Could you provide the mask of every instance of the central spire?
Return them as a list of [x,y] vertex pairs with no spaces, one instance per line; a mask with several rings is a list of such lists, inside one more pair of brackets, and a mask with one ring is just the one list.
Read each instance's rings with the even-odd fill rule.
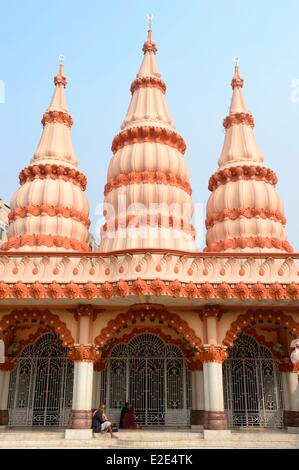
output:
[[152,36],[151,24],[149,25],[148,36],[142,48],[144,55],[139,71],[131,86],[132,98],[126,115],[121,127],[121,132],[113,139],[112,146],[113,157],[109,165],[107,183],[105,187],[105,213],[106,222],[102,228],[100,250],[104,252],[138,248],[163,248],[195,251],[194,230],[190,222],[193,212],[188,170],[184,158],[186,147],[183,137],[177,133],[165,100],[166,84],[162,79],[156,60],[157,48]]

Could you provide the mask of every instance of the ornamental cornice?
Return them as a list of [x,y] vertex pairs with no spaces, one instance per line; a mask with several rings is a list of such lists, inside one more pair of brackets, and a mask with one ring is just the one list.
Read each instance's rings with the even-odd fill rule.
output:
[[208,246],[203,251],[212,252],[224,251],[228,249],[236,249],[253,248],[251,249],[260,248],[267,248],[272,249],[283,250],[289,253],[293,253],[293,248],[287,240],[283,240],[273,237],[253,236],[255,237],[245,237],[229,238],[208,244]]
[[8,214],[8,218],[10,222],[18,219],[19,218],[24,218],[31,215],[36,216],[47,215],[51,217],[55,217],[58,216],[66,218],[70,218],[76,221],[82,222],[88,229],[90,225],[90,221],[88,217],[82,212],[75,209],[61,206],[53,206],[46,204],[40,205],[30,205],[23,207],[19,207],[12,211]]
[[49,111],[45,112],[41,121],[42,125],[44,126],[47,124],[56,123],[63,124],[70,128],[73,124],[73,120],[71,116],[67,113],[60,111]]
[[227,129],[233,125],[244,124],[242,125],[247,125],[253,128],[254,126],[254,119],[252,115],[253,114],[241,112],[243,113],[235,113],[228,116],[224,119],[223,124],[223,128]]
[[143,88],[147,88],[147,87],[151,88],[155,88],[159,89],[164,95],[166,92],[166,85],[164,81],[158,78],[149,76],[147,77],[139,77],[133,81],[131,85],[131,89],[130,89],[132,94],[138,89]]
[[19,180],[21,185],[28,181],[32,181],[36,179],[40,179],[51,178],[52,180],[61,179],[65,181],[69,181],[78,186],[85,192],[87,181],[86,176],[82,173],[76,169],[71,167],[61,165],[51,164],[32,164],[21,171],[19,175]]
[[225,220],[235,220],[241,217],[245,218],[250,219],[255,217],[265,219],[270,219],[275,221],[280,222],[284,225],[286,224],[286,219],[283,213],[279,211],[275,211],[270,209],[265,209],[257,207],[245,207],[243,208],[225,209],[222,211],[209,214],[206,219],[206,228],[208,229],[214,226],[215,224],[223,222]]

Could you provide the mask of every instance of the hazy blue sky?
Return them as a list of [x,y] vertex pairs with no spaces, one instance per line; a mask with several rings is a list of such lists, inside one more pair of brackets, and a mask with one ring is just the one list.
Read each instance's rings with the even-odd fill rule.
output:
[[41,129],[40,120],[49,103],[53,90],[53,76],[57,70],[58,54],[65,53],[65,70],[69,80],[67,95],[69,110],[75,121],[72,132],[75,149],[80,162],[80,168],[87,176],[92,221],[96,221],[95,208],[102,199],[108,163],[111,157],[110,145],[114,135],[118,132],[130,99],[130,83],[135,77],[142,59],[141,47],[146,37],[146,13],[154,13],[153,32],[159,50],[157,57],[161,73],[168,86],[167,103],[178,130],[184,137],[188,147],[186,156],[190,171],[194,202],[205,204],[209,194],[207,186],[209,176],[215,171],[224,136],[222,121],[227,113],[231,95],[230,81],[233,73],[233,56],[239,55],[241,75],[245,78],[244,92],[247,103],[255,118],[255,134],[268,166],[276,171],[279,178],[278,189],[284,201],[289,239],[298,251],[299,161],[299,92],[291,88],[292,84],[299,88],[299,1],[257,0],[246,1],[225,0],[204,1],[198,0],[96,0],[0,1],[0,78],[5,84],[5,103],[0,104],[0,154],[2,171],[0,197],[8,201],[18,186],[18,173],[30,160],[39,140]]

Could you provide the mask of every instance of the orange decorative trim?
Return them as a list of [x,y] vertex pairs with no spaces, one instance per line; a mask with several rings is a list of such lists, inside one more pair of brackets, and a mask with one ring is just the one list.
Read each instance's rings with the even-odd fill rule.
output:
[[209,191],[214,191],[219,185],[224,184],[231,181],[246,180],[261,180],[269,183],[276,186],[277,181],[277,177],[274,171],[270,169],[264,167],[251,165],[252,166],[244,165],[242,166],[237,166],[223,169],[216,172],[210,177],[208,187]]
[[213,305],[215,306],[204,306],[202,310],[199,313],[199,317],[200,317],[202,321],[206,318],[212,317],[217,318],[219,319],[222,315],[223,311],[221,307],[217,305]]
[[256,236],[258,237],[240,237],[231,239],[221,240],[217,242],[209,244],[204,250],[204,252],[213,252],[224,251],[229,249],[260,248],[267,248],[274,249],[272,248],[283,250],[289,253],[293,253],[293,249],[289,242],[284,240],[280,240],[274,237],[271,238],[267,237]]
[[223,341],[223,345],[230,347],[232,347],[235,341],[241,332],[246,330],[260,325],[264,323],[273,325],[278,327],[276,328],[286,327],[293,337],[299,337],[299,323],[296,323],[291,316],[287,315],[280,311],[257,310],[255,311],[248,311],[247,313],[239,315],[236,320],[232,322],[229,329],[226,333],[225,337]]
[[99,355],[99,354],[96,347],[92,345],[88,345],[80,344],[81,345],[76,345],[72,346],[68,356],[69,360],[79,362],[94,362],[98,359]]
[[61,179],[65,181],[69,181],[78,186],[85,192],[87,181],[85,175],[79,171],[73,168],[65,166],[52,164],[37,164],[25,168],[20,172],[19,177],[20,184],[23,185],[27,180],[32,181],[35,179],[41,179],[50,178],[54,180]]
[[159,89],[164,95],[166,92],[166,85],[164,81],[158,78],[154,77],[141,77],[136,79],[132,82],[130,90],[132,94],[138,89],[141,88],[155,88]]
[[208,229],[212,227],[217,223],[222,222],[226,219],[235,220],[240,217],[244,217],[250,219],[255,217],[259,217],[265,219],[271,219],[280,222],[284,225],[286,224],[286,219],[284,216],[284,214],[279,211],[274,211],[269,209],[265,209],[254,207],[246,207],[248,208],[225,209],[222,211],[213,213],[208,217],[206,219],[206,228]]
[[88,229],[90,225],[90,221],[88,217],[82,212],[71,208],[59,206],[52,206],[45,204],[41,205],[29,205],[25,207],[20,207],[13,210],[8,214],[8,218],[10,222],[15,220],[19,218],[23,218],[29,215],[38,216],[46,214],[52,217],[56,216],[60,216],[66,218],[71,218],[78,222],[82,222]]
[[71,116],[67,113],[60,111],[48,111],[43,114],[43,116],[41,122],[43,126],[50,123],[57,123],[66,125],[68,127],[72,127],[73,124],[73,120]]
[[223,124],[223,128],[227,129],[233,125],[243,124],[251,126],[253,129],[254,125],[254,119],[252,115],[253,114],[241,112],[243,113],[235,113],[228,116],[224,119]]
[[74,313],[74,317],[78,322],[80,317],[88,317],[93,319],[93,321],[96,317],[96,312],[92,305],[82,305],[78,307]]
[[66,87],[67,83],[67,78],[62,73],[62,68],[60,68],[59,72],[54,78],[54,82],[55,86],[64,86],[64,88]]
[[[188,349],[183,345],[181,340],[172,338],[171,335],[167,335],[162,332],[160,328],[146,327],[138,327],[133,329],[130,333],[123,335],[119,338],[113,337],[109,343],[109,348],[104,350],[105,352],[101,359],[105,359],[109,357],[113,348],[119,344],[129,344],[130,340],[140,334],[147,332],[156,335],[162,339],[165,343],[170,344],[176,345],[180,349],[182,353],[185,358],[189,358],[190,357],[190,348]],[[191,357],[193,357],[193,354],[191,354]]]
[[142,50],[144,53],[145,54],[147,52],[151,52],[155,54],[156,54],[157,50],[156,44],[152,39],[152,30],[148,31],[148,38],[146,42],[144,44]]
[[210,346],[204,346],[204,350],[199,354],[199,358],[201,362],[215,362],[222,363],[226,360],[228,355],[225,347],[212,345]]
[[202,371],[203,369],[203,364],[200,360],[196,359],[197,360],[190,360],[187,362],[188,368],[189,370],[194,371]]
[[284,359],[286,360],[280,360],[278,363],[278,367],[280,372],[297,373],[299,373],[299,363],[297,364],[293,364],[289,359],[289,358]]
[[135,171],[125,174],[121,174],[116,177],[109,180],[105,186],[104,191],[105,197],[111,191],[120,187],[125,186],[132,184],[162,184],[176,187],[184,190],[187,194],[192,195],[192,190],[190,184],[186,181],[176,176],[172,173],[168,172],[167,173],[160,171],[144,171],[142,172]]
[[107,222],[103,225],[102,229],[104,232],[128,227],[133,227],[138,228],[142,226],[160,227],[169,228],[174,228],[178,230],[182,230],[187,233],[192,233],[193,238],[195,239],[196,231],[193,225],[186,223],[182,218],[181,220],[177,219],[172,216],[165,216],[162,214],[146,214],[134,215],[132,214],[125,217],[118,217]]
[[87,243],[79,241],[73,238],[63,237],[59,235],[33,234],[28,234],[15,237],[10,239],[2,246],[2,250],[5,251],[12,249],[17,249],[23,246],[40,246],[55,247],[64,248],[68,250],[87,251],[91,251],[90,247]]
[[13,358],[8,358],[4,363],[0,363],[0,371],[8,372],[13,370],[15,366],[15,362]]
[[21,310],[13,310],[10,314],[3,316],[0,322],[0,335],[5,336],[9,332],[11,328],[17,328],[37,326],[49,327],[55,331],[55,332],[60,338],[64,346],[69,346],[74,343],[70,330],[67,328],[65,323],[60,320],[59,316],[53,314],[47,310],[29,309],[24,308]]
[[95,339],[95,344],[99,345],[102,350],[108,350],[111,341],[117,332],[118,333],[129,326],[148,321],[158,324],[159,328],[163,325],[174,329],[185,341],[191,349],[194,352],[202,347],[202,341],[197,336],[194,330],[189,327],[188,323],[180,318],[177,314],[169,313],[165,308],[146,305],[146,306],[137,305],[136,307],[132,307],[127,313],[121,313],[114,319],[109,321],[105,328],[102,329],[100,333]]
[[44,284],[37,282],[26,284],[20,281],[12,284],[0,282],[0,299],[16,298],[20,299],[33,298],[37,299],[42,298],[57,299],[69,298],[67,299],[82,298],[84,299],[101,298],[109,299],[113,297],[118,297],[152,295],[158,296],[165,295],[177,298],[177,297],[192,299],[196,298],[201,299],[236,299],[240,300],[251,299],[259,300],[268,299],[280,300],[283,299],[299,300],[299,284],[293,283],[287,285],[280,283],[275,283],[268,285],[259,282],[252,284],[246,284],[241,282],[236,284],[229,284],[225,282],[218,284],[212,284],[207,282],[202,284],[196,284],[192,282],[187,283],[183,283],[177,280],[171,281],[164,281],[158,278],[149,282],[139,278],[134,281],[127,281],[121,280],[117,282],[92,283],[91,281],[85,284],[72,282],[66,283],[59,283],[54,281],[48,284]]
[[125,130],[116,135],[113,140],[111,149],[114,154],[120,149],[127,145],[131,145],[136,143],[151,142],[161,143],[162,144],[167,145],[176,149],[181,153],[184,154],[186,150],[186,145],[183,138],[179,134],[174,131],[160,127],[150,126],[143,126],[141,127],[133,127]]

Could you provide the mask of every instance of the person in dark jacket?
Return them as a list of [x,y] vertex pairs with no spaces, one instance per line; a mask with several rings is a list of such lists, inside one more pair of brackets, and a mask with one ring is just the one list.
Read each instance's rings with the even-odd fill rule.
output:
[[92,428],[94,433],[97,434],[102,433],[109,432],[111,436],[111,438],[117,438],[117,437],[112,431],[112,424],[108,419],[105,413],[105,406],[104,404],[100,404],[98,408],[94,413],[92,419]]

